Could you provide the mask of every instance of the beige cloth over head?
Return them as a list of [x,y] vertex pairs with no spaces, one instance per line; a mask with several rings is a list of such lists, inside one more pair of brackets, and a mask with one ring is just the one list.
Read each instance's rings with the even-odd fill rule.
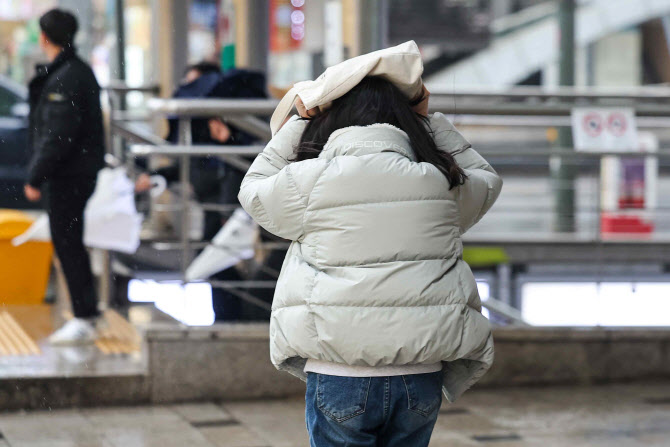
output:
[[367,76],[382,76],[395,84],[409,98],[417,97],[420,93],[422,88],[421,76],[423,72],[423,65],[419,49],[414,41],[409,41],[397,46],[373,52],[350,59],[328,68],[323,74],[313,81],[305,81],[296,83],[281,100],[274,112],[271,119],[271,128],[273,136],[278,131],[284,121],[291,111],[298,96],[308,109],[327,106],[334,100],[346,94]]

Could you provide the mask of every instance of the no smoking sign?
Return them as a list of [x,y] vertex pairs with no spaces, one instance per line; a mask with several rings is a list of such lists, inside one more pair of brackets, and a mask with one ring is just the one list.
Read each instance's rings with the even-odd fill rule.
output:
[[607,129],[614,135],[618,137],[624,136],[626,131],[628,127],[628,120],[625,115],[619,112],[613,112],[608,115],[607,121]]
[[633,110],[628,108],[573,108],[572,113],[572,125],[573,137],[576,150],[596,152],[601,151],[633,151],[637,149],[638,143],[637,129]]
[[593,138],[597,137],[601,134],[603,129],[602,124],[602,118],[600,114],[596,113],[588,113],[582,121],[583,131],[588,135]]

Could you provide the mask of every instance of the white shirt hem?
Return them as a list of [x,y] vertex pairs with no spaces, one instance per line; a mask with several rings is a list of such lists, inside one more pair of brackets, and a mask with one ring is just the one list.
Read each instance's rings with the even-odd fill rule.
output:
[[308,359],[304,368],[304,372],[311,372],[321,374],[345,377],[377,377],[422,374],[437,372],[442,370],[442,362],[428,364],[406,365],[392,365],[375,367],[361,366],[354,366],[312,359]]

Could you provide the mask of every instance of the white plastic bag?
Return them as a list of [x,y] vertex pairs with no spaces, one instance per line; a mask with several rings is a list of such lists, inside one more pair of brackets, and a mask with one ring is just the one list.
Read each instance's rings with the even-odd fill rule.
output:
[[254,243],[258,234],[258,226],[248,214],[239,207],[214,237],[211,244],[206,247],[200,255],[196,257],[186,271],[185,278],[188,282],[200,279],[205,279],[242,261],[254,257]]
[[118,251],[132,254],[136,251],[140,243],[140,236],[142,217],[136,210],[134,196],[134,184],[127,176],[124,168],[106,168],[100,171],[98,175],[96,188],[85,209],[84,228],[84,244],[89,247]]

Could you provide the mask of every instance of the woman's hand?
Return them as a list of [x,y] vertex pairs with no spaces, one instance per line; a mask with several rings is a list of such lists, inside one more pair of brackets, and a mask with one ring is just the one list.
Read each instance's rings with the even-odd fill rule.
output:
[[428,105],[430,93],[423,84],[421,93],[418,97],[411,101],[412,109],[418,114],[427,117],[428,115]]
[[310,109],[306,109],[306,107],[300,98],[299,96],[298,98],[295,105],[297,110],[299,114],[302,118],[309,119],[315,117],[319,112],[319,108],[317,107]]
[[[316,116],[319,112],[319,108],[317,107],[308,110],[305,106],[301,99],[298,97],[296,101],[295,106],[297,110],[300,117],[306,119],[310,119]],[[289,114],[279,128],[281,129],[291,118],[291,115]]]

